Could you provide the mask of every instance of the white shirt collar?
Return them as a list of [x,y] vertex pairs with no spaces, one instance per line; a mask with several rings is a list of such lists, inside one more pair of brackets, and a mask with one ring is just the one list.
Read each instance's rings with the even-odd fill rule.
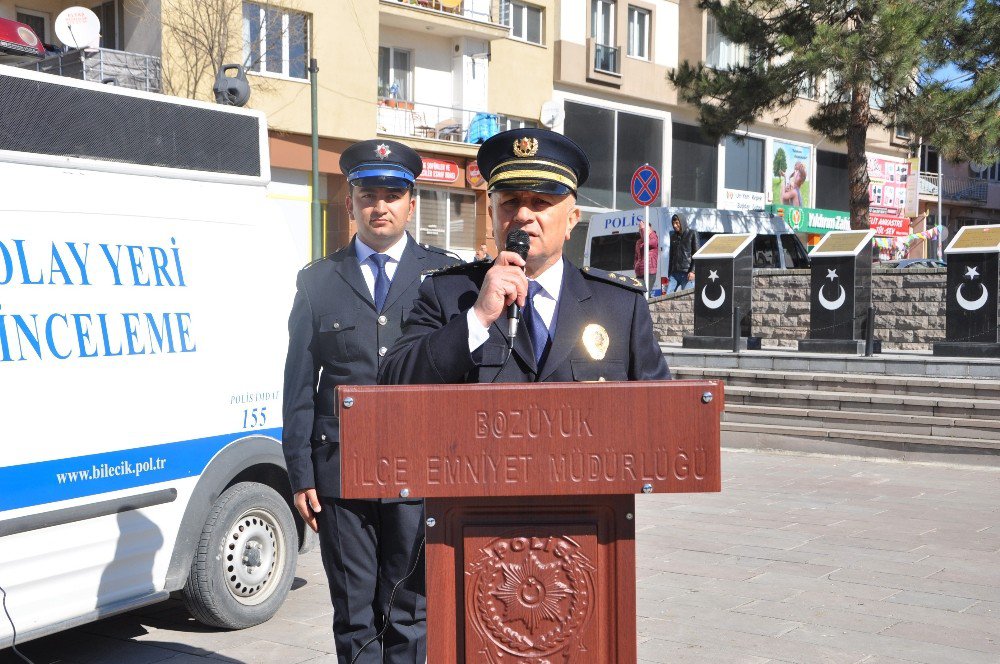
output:
[[[387,255],[394,262],[400,262],[402,255],[407,243],[408,236],[405,232],[400,239],[387,250],[383,253]],[[356,252],[359,263],[363,263],[373,254],[377,252],[366,244],[356,235],[355,237],[356,243]]]
[[559,260],[534,279],[540,284],[543,290],[544,294],[554,300],[558,301],[562,281],[564,272],[564,262],[561,256]]

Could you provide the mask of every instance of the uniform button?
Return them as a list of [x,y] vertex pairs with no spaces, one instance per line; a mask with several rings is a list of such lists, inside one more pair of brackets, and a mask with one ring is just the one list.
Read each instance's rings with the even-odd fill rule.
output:
[[335,330],[340,328],[340,324],[339,322],[335,322],[333,326]]
[[383,346],[379,348],[378,352],[379,356],[383,356],[387,353],[387,348]]
[[381,325],[385,325],[387,322],[387,317],[383,315],[380,315],[377,320],[378,324]]
[[320,439],[321,437],[321,441],[326,441],[327,437],[326,434],[321,434]]
[[600,378],[599,376],[598,382],[606,382],[606,381],[605,377],[601,376]]

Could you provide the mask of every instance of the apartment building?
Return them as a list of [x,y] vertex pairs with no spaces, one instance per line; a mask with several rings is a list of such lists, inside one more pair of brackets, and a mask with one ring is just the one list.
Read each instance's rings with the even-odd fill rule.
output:
[[[713,19],[692,0],[202,0],[108,0],[91,6],[103,23],[99,42],[89,49],[56,55],[38,67],[58,73],[211,100],[216,64],[203,52],[221,49],[227,62],[245,64],[252,92],[248,106],[263,110],[269,117],[272,169],[271,195],[294,232],[304,261],[311,257],[310,206],[312,192],[309,57],[318,60],[319,194],[323,204],[323,253],[343,246],[354,232],[344,204],[348,189],[338,164],[340,153],[354,141],[380,136],[404,141],[420,153],[426,165],[417,187],[417,212],[410,229],[417,239],[470,257],[480,242],[495,250],[488,221],[484,179],[474,160],[480,142],[497,131],[524,126],[548,126],[569,136],[585,147],[593,162],[590,180],[579,192],[585,225],[590,213],[635,207],[628,192],[631,174],[643,163],[653,164],[662,175],[661,205],[753,209],[770,206],[847,211],[846,148],[811,132],[806,121],[826,91],[822,80],[800,89],[800,102],[789,111],[764,117],[737,137],[711,143],[701,135],[693,108],[683,105],[665,75],[680,62],[701,60],[715,67],[729,67],[748,56],[719,32]],[[943,197],[944,221],[950,226],[996,221],[1000,215],[1000,165],[945,164],[940,177],[932,149],[922,148],[918,193],[920,212],[936,224],[938,191]],[[873,217],[885,233],[903,234],[923,229],[906,218],[907,162],[913,139],[899,132],[873,130],[868,141]],[[46,43],[59,47],[52,21],[74,0],[0,0],[0,16],[30,24]],[[579,228],[568,252],[579,259],[586,233]]]

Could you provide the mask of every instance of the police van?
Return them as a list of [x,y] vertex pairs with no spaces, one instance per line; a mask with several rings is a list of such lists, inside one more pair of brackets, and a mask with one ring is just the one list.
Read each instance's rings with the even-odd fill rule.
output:
[[236,629],[259,623],[273,616],[290,589],[299,550],[310,541],[288,502],[289,488],[280,446],[282,374],[287,338],[286,324],[298,263],[287,223],[268,207],[269,164],[266,120],[261,113],[88,83],[0,66],[0,285],[0,588],[7,612],[0,616],[0,648],[164,599],[179,590],[194,616],[206,624]]
[[[671,221],[674,214],[682,215],[690,228],[697,231],[701,245],[713,235],[720,233],[757,233],[753,248],[754,268],[807,268],[809,263],[808,253],[798,237],[784,220],[765,211],[744,211],[683,207],[650,207],[650,225],[658,237],[659,250],[657,274],[650,279],[650,288],[653,292],[668,280]],[[584,250],[584,265],[634,276],[635,246],[640,237],[638,224],[645,217],[646,209],[642,208],[623,212],[615,211],[591,215]]]

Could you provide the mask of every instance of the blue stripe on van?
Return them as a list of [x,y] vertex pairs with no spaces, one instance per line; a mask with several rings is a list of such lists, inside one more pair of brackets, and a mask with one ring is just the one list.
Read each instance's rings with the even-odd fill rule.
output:
[[97,454],[4,467],[0,467],[0,512],[9,510],[143,486],[167,481],[199,476],[213,456],[232,442],[251,436],[265,436],[280,441],[282,428],[274,428],[235,432],[202,438]]

